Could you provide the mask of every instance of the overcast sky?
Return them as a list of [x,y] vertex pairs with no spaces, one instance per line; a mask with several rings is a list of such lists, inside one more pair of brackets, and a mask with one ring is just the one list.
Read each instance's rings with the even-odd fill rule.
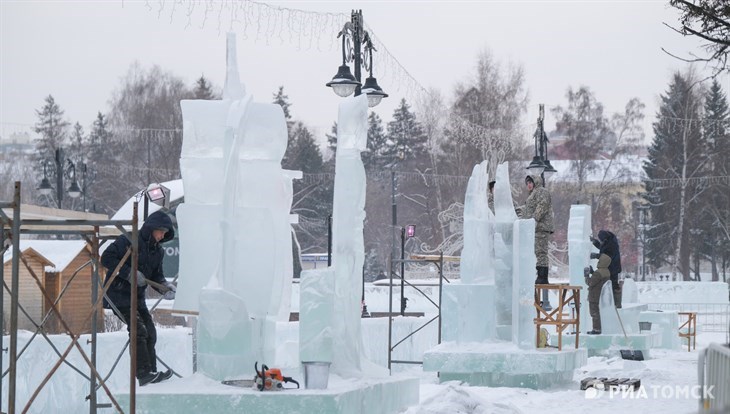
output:
[[[180,2],[173,10],[172,1],[0,1],[0,135],[29,128],[36,120],[35,110],[41,108],[47,95],[52,94],[70,122],[80,122],[87,131],[98,111],[107,112],[109,98],[134,60],[146,67],[156,64],[183,78],[190,86],[202,73],[220,88],[225,76],[225,33],[230,29],[238,33],[238,55],[241,78],[256,100],[269,102],[280,84],[291,99],[293,116],[310,125],[321,138],[336,119],[338,98],[324,84],[332,78],[342,60],[335,33],[349,17],[352,8],[361,8],[368,28],[386,48],[375,53],[377,79],[384,90],[392,95],[374,110],[387,122],[401,97],[413,101],[413,79],[424,88],[437,88],[448,101],[452,99],[454,85],[472,75],[478,52],[486,48],[500,61],[521,63],[525,67],[530,103],[526,124],[534,123],[539,102],[549,107],[566,104],[565,89],[588,85],[610,113],[621,111],[630,98],[639,97],[647,106],[648,126],[656,113],[659,94],[666,91],[671,74],[686,65],[662,52],[663,47],[683,56],[689,51],[700,52],[698,41],[681,37],[663,24],[676,24],[678,13],[663,1],[450,1],[419,2],[403,1],[311,1],[268,2],[273,8],[249,3],[232,14],[230,7],[220,11],[220,2]],[[555,123],[548,111],[546,125],[550,130]],[[727,75],[721,79],[727,93],[730,83]]]

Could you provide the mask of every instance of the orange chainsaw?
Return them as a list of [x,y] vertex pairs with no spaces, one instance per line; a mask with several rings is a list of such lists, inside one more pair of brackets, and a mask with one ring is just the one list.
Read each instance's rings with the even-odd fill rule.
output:
[[258,371],[258,362],[256,362],[255,367],[256,375],[254,379],[254,387],[260,391],[277,391],[285,389],[284,384],[287,383],[291,383],[296,384],[297,390],[300,386],[298,382],[292,378],[283,376],[280,369],[276,368],[271,369],[266,365],[262,363],[262,370]]

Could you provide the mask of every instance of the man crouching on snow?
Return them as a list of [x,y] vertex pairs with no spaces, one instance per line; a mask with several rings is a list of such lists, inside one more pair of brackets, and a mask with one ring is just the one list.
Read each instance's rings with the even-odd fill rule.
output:
[[[108,309],[116,308],[120,314],[115,313],[127,326],[128,333],[130,321],[132,317],[130,297],[132,285],[136,286],[137,300],[136,319],[137,323],[136,354],[136,376],[140,386],[169,379],[173,371],[157,372],[155,347],[157,336],[152,317],[145,303],[145,294],[148,280],[155,283],[153,288],[164,295],[164,299],[174,300],[176,287],[165,280],[162,267],[164,251],[159,244],[174,239],[174,231],[171,218],[163,212],[157,211],[149,216],[138,233],[138,266],[136,270],[131,269],[131,255],[121,267],[118,276],[113,280],[104,300],[104,307]],[[108,271],[106,276],[108,280],[132,244],[124,233],[116,239],[104,252],[100,260]]]
[[592,266],[584,267],[584,275],[586,283],[588,286],[588,293],[589,309],[592,320],[593,330],[586,333],[591,335],[596,334],[601,334],[601,323],[599,305],[602,287],[610,278],[610,273],[608,269],[611,259],[607,254],[601,254],[598,259],[597,269],[594,271]]

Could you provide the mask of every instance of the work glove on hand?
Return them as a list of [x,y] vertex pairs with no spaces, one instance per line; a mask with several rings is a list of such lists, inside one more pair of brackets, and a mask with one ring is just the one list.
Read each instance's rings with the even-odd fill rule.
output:
[[590,253],[590,258],[593,259],[598,259],[600,257],[600,253]]
[[584,277],[587,278],[589,277],[592,272],[590,267],[585,267],[584,270]]
[[163,294],[163,298],[166,300],[174,300],[175,298],[176,289],[175,285],[169,282],[165,282],[165,286],[168,290]]
[[140,271],[137,271],[136,274],[136,283],[138,287],[141,287],[146,285],[147,284],[145,275]]

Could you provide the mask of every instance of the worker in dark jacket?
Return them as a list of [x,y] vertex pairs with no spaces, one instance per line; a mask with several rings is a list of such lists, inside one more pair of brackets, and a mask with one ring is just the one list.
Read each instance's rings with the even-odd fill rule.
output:
[[613,233],[607,230],[600,230],[598,233],[598,238],[589,237],[594,246],[599,249],[599,253],[592,253],[590,258],[599,258],[601,254],[605,254],[609,256],[611,260],[609,267],[610,276],[616,309],[622,307],[622,288],[619,282],[619,275],[622,271],[621,264],[621,258],[618,239]]
[[[145,303],[145,294],[148,283],[168,300],[174,299],[176,288],[172,283],[166,281],[162,268],[164,252],[160,244],[174,238],[174,231],[171,218],[165,212],[157,211],[147,218],[138,234],[138,269],[131,269],[132,262],[131,254],[121,267],[118,274],[111,283],[104,301],[104,307],[119,310],[116,314],[126,324],[129,332],[130,321],[133,317],[130,298],[132,285],[136,287],[137,301],[136,317],[137,331],[136,376],[140,386],[161,381],[171,377],[172,371],[157,372],[155,346],[157,337],[152,317]],[[122,234],[103,253],[101,259],[102,264],[107,270],[106,281],[110,278],[124,256],[131,247],[131,242],[126,234]]]

